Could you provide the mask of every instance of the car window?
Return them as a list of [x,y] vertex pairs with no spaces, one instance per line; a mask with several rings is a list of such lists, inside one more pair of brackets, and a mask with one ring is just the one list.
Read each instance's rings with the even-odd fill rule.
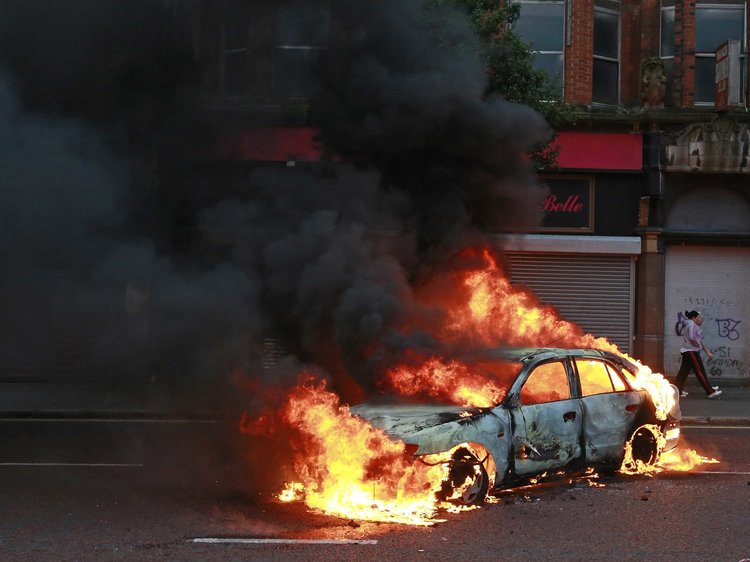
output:
[[629,389],[623,378],[622,373],[617,369],[611,365],[607,364],[607,369],[610,375],[611,380],[615,391],[625,391]]
[[613,392],[614,388],[606,363],[601,361],[584,359],[576,359],[576,364],[579,375],[582,393],[582,396],[587,396],[605,393],[609,392]]
[[556,361],[542,364],[534,368],[521,389],[521,403],[525,405],[542,403],[566,399],[570,399],[570,390],[565,366],[562,362]]

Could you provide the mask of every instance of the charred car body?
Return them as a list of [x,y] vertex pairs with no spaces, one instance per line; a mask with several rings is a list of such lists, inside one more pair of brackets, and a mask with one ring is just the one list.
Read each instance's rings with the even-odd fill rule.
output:
[[627,458],[645,465],[656,464],[661,453],[676,447],[679,434],[679,402],[676,387],[670,386],[674,403],[669,412],[660,412],[650,394],[634,385],[636,367],[624,358],[608,352],[590,349],[508,349],[483,351],[497,360],[517,364],[517,374],[499,404],[490,408],[363,404],[353,407],[352,412],[406,443],[418,458],[427,463],[432,456],[449,452],[450,475],[444,486],[447,495],[452,487],[463,487],[453,498],[460,503],[482,503],[488,492],[517,485],[543,473],[591,466],[606,471],[619,470]]

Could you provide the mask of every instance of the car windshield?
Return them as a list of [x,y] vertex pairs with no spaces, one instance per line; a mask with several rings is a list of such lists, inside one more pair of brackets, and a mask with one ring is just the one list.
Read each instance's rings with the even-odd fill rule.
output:
[[465,363],[467,368],[465,376],[456,378],[453,382],[454,386],[454,396],[459,397],[455,402],[467,405],[485,407],[494,406],[500,403],[506,395],[519,373],[523,365],[522,363],[500,359],[482,358]]

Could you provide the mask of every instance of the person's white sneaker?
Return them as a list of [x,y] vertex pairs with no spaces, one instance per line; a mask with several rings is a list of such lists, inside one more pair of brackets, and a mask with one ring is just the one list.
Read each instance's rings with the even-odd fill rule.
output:
[[719,386],[712,386],[713,390],[719,390]]
[[682,391],[681,394],[681,398],[683,398],[687,397],[689,393],[685,391]]
[[710,399],[715,398],[722,394],[722,392],[720,389],[716,388],[713,393],[709,394],[708,397]]

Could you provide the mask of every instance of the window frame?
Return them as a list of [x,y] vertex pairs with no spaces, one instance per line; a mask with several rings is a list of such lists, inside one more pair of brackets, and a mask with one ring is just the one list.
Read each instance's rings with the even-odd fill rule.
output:
[[[518,399],[521,406],[526,406],[544,404],[548,403],[574,399],[575,394],[571,384],[569,363],[566,358],[553,358],[537,363],[532,366],[524,377],[522,382],[518,390]],[[567,389],[567,397],[559,398],[552,400],[545,399],[528,402],[524,402],[524,391],[529,381],[538,369],[551,364],[557,364],[561,365],[564,373]]]
[[[560,74],[560,93],[564,98],[565,90],[565,47],[567,23],[566,20],[566,15],[568,7],[566,0],[516,0],[516,3],[519,4],[521,13],[523,12],[523,6],[528,4],[543,5],[558,5],[562,6],[562,29],[560,51],[534,49],[532,42],[527,42],[525,38],[519,36],[526,44],[531,46],[531,51],[534,55],[551,56],[560,56],[562,59],[562,66]],[[534,70],[545,70],[538,67],[534,64]],[[555,77],[551,76],[547,73],[550,80],[554,81]]]
[[[696,39],[699,32],[697,22],[697,14],[698,10],[703,8],[718,9],[723,9],[729,11],[742,12],[742,18],[743,36],[740,41],[741,45],[740,50],[740,67],[741,71],[740,82],[740,100],[744,100],[746,91],[745,81],[747,77],[747,70],[745,66],[747,59],[747,38],[748,24],[747,19],[748,15],[746,2],[727,2],[723,3],[711,2],[696,2],[695,7],[696,18],[695,25],[695,35]],[[698,51],[694,44],[695,68],[693,90],[695,107],[715,107],[715,98],[711,101],[699,101],[697,98],[697,67],[698,59],[715,59],[715,52]]]
[[622,66],[621,62],[622,56],[622,10],[598,5],[594,5],[594,24],[595,26],[596,12],[611,14],[617,16],[617,58],[615,59],[602,55],[598,55],[593,50],[593,61],[599,60],[616,63],[617,67],[616,96],[616,101],[614,104],[596,101],[593,98],[593,94],[595,78],[592,67],[591,83],[592,89],[592,106],[597,107],[616,107],[620,105],[621,101],[621,78]]
[[220,42],[220,55],[219,74],[218,78],[219,84],[219,92],[222,97],[228,99],[238,99],[246,96],[248,92],[227,93],[227,60],[228,56],[244,54],[244,59],[247,63],[250,48],[249,43],[249,20],[246,19],[245,32],[245,41],[242,46],[227,48],[227,40],[228,36],[227,29],[231,11],[228,7],[223,14],[221,19]]
[[[659,32],[659,56],[664,66],[666,81],[666,90],[664,98],[665,105],[673,105],[674,76],[675,42],[675,7],[674,0],[661,0],[660,5]],[[664,39],[663,18],[664,12],[668,12],[672,11],[672,29],[673,33],[671,38],[672,50],[672,55],[664,55],[663,50]],[[669,70],[666,61],[671,61],[671,69]]]
[[[328,45],[288,44],[281,43],[280,31],[283,12],[280,6],[277,10],[276,35],[277,39],[274,47],[273,82],[273,89],[279,97],[287,99],[307,99],[310,95],[306,93],[293,93],[281,92],[279,84],[279,65],[280,53],[286,51],[304,51],[308,53],[315,51],[319,53],[328,49]],[[331,5],[330,0],[317,0],[321,8],[325,8],[326,12],[326,17],[329,23],[328,33],[330,33]]]
[[[615,392],[614,385],[609,371],[607,362],[599,359],[588,357],[574,357],[575,370],[578,378],[578,382],[580,389],[580,397],[583,398],[605,394],[609,394]],[[609,389],[598,392],[591,393],[584,390],[584,378],[581,373],[580,364],[595,364],[601,366],[601,370],[609,383]]]

